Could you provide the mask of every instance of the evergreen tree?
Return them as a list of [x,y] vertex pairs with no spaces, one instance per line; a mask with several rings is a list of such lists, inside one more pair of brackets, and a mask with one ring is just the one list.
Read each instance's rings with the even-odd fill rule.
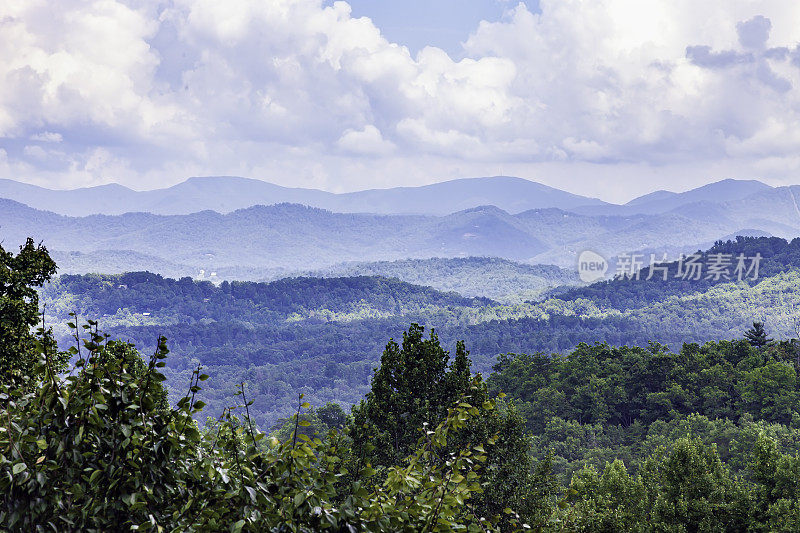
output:
[[353,441],[353,452],[356,457],[378,468],[402,461],[431,429],[447,418],[449,410],[457,406],[468,409],[474,418],[459,431],[451,435],[446,450],[470,449],[477,443],[485,443],[486,462],[483,466],[483,493],[473,496],[471,509],[505,529],[517,521],[542,522],[555,493],[548,461],[535,465],[529,453],[531,442],[525,431],[525,422],[512,404],[488,401],[488,392],[479,375],[472,377],[471,360],[463,342],[457,343],[455,356],[448,366],[449,354],[441,346],[434,331],[426,340],[422,326],[413,323],[403,337],[402,346],[390,340],[383,354],[380,367],[375,371],[371,390],[360,404],[354,407],[349,433]]
[[745,339],[754,347],[761,348],[774,341],[767,336],[763,322],[753,322],[753,326],[745,332]]

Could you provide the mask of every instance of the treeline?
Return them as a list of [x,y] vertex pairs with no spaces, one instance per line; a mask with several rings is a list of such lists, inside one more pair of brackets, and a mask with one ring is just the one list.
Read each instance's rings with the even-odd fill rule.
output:
[[552,451],[556,470],[567,477],[584,466],[601,467],[606,460],[621,459],[634,473],[656,448],[688,434],[701,438],[705,444],[716,444],[724,461],[737,473],[746,467],[749,453],[759,433],[766,433],[793,454],[800,451],[800,345],[795,339],[754,348],[749,340],[686,344],[677,354],[654,342],[649,348],[624,347],[614,348],[605,344],[581,345],[567,356],[524,355],[502,356],[488,382],[491,390],[505,392],[515,399],[517,407],[526,420],[526,426],[535,436],[534,455],[542,458]]
[[467,257],[455,258],[410,259],[390,261],[347,263],[301,273],[308,276],[325,277],[377,276],[395,278],[418,285],[430,286],[443,291],[453,291],[470,297],[485,297],[507,301],[517,301],[534,298],[547,288],[565,285],[576,285],[580,283],[576,272],[551,265],[530,265],[496,257]]
[[364,305],[375,311],[399,315],[417,312],[433,306],[473,307],[491,305],[493,301],[483,298],[466,298],[455,293],[442,293],[430,287],[417,286],[394,279],[362,276],[346,278],[287,278],[269,283],[225,281],[217,286],[208,281],[196,281],[188,277],[177,280],[146,272],[135,272],[116,275],[63,275],[43,289],[43,296],[51,307],[50,312],[57,317],[64,317],[70,312],[78,311],[91,316],[112,316],[124,309],[134,313],[147,313],[165,320],[184,322],[195,322],[201,320],[226,320],[233,316],[254,324],[268,323],[295,315],[308,319],[315,311],[321,313],[344,314],[356,312]]

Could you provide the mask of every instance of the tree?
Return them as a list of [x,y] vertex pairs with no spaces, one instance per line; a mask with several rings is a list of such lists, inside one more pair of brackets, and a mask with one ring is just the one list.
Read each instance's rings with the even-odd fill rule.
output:
[[[0,247],[0,384],[21,383],[30,378],[38,358],[36,346],[37,342],[45,342],[45,348],[55,354],[56,344],[44,329],[41,335],[36,335],[33,329],[40,321],[38,295],[36,289],[48,281],[56,271],[56,266],[44,246],[35,244],[29,237],[16,256]],[[52,358],[54,364],[63,364],[64,358]]]
[[640,474],[644,485],[644,504],[650,508],[650,521],[655,531],[746,531],[747,516],[746,491],[730,475],[728,468],[721,460],[714,445],[706,446],[698,439],[682,438],[677,440],[671,450],[658,450],[645,461]]
[[[473,419],[460,430],[452,434],[445,449],[450,453],[471,448],[480,442],[485,443],[486,462],[482,476],[483,492],[473,498],[475,512],[506,529],[519,518],[526,520],[543,519],[552,494],[549,464],[539,464],[534,474],[534,464],[529,454],[530,440],[525,431],[525,422],[512,404],[489,402],[487,388],[480,375],[472,376],[469,355],[463,342],[457,343],[455,356],[448,366],[449,353],[441,347],[435,332],[424,338],[424,328],[413,323],[403,337],[402,345],[389,341],[372,381],[372,387],[360,404],[354,407],[348,433],[352,439],[354,456],[378,469],[402,461],[426,438],[426,433],[446,419],[448,411],[456,406],[470,410]],[[535,493],[540,498],[526,498]]]
[[317,414],[321,422],[329,429],[333,429],[340,430],[344,428],[348,420],[347,414],[338,403],[333,402],[329,402],[317,409]]
[[415,323],[403,335],[402,346],[391,339],[383,352],[379,368],[375,370],[370,391],[360,403],[353,408],[353,420],[351,430],[355,448],[362,453],[368,445],[372,450],[372,460],[377,465],[393,464],[406,457],[422,435],[422,427],[433,427],[446,416],[447,410],[453,407],[458,399],[468,393],[471,381],[470,364],[463,341],[457,344],[456,357],[448,370],[449,353],[442,348],[433,330],[428,339],[424,339],[424,328]]
[[753,322],[753,326],[745,332],[745,339],[754,347],[761,348],[774,341],[767,336],[763,322]]
[[346,441],[333,434],[324,441],[295,434],[286,442],[266,447],[258,445],[264,436],[247,423],[239,423],[228,409],[212,432],[200,433],[194,421],[204,404],[194,398],[207,376],[194,371],[189,392],[172,408],[161,408],[163,375],[159,372],[168,351],[163,337],[147,365],[122,343],[107,351],[107,338],[92,328],[78,357],[76,371],[64,376],[54,373],[41,343],[35,344],[38,380],[35,387],[10,389],[0,384],[0,419],[12,422],[0,434],[0,531],[117,531],[128,530],[163,531],[427,531],[431,532],[500,531],[489,521],[465,508],[465,503],[481,489],[479,472],[486,459],[482,441],[467,449],[447,450],[447,442],[475,416],[473,408],[454,406],[405,461],[386,467],[386,481],[367,490],[360,482],[346,489],[349,497],[334,504],[343,477],[342,458]]

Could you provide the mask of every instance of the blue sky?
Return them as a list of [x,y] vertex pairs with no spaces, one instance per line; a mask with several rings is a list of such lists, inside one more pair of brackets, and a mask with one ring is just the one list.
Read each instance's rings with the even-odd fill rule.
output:
[[430,183],[454,178],[506,174],[613,201],[623,201],[656,189],[682,190],[725,178],[760,179],[773,185],[800,183],[800,3],[787,0],[546,0],[537,2],[448,0],[432,1],[225,0],[30,0],[0,3],[0,176],[59,189],[116,182],[139,190],[167,186],[196,175],[241,175],[285,185],[340,191]]
[[[426,46],[434,46],[443,49],[453,58],[462,58],[464,53],[462,45],[475,30],[481,21],[495,22],[501,20],[504,14],[513,3],[501,0],[410,0],[398,1],[376,0],[349,0],[353,17],[369,17],[388,40],[407,46],[413,55]],[[531,12],[538,11],[538,1],[523,2]],[[333,1],[328,1],[325,5],[331,5]]]

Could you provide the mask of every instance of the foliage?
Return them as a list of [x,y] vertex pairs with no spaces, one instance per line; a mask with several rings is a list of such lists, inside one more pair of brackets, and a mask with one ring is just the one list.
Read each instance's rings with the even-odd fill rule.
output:
[[[28,239],[16,256],[0,247],[0,382],[5,384],[20,383],[33,372],[36,361],[37,343],[42,343],[52,352],[56,352],[56,347],[50,335],[35,336],[31,329],[40,322],[38,294],[34,287],[41,287],[56,271],[56,266],[49,256],[45,247],[34,243],[32,239]],[[63,358],[54,357],[52,363],[58,365],[63,364]]]
[[424,328],[414,323],[403,335],[402,345],[392,341],[388,343],[372,380],[371,389],[363,400],[354,408],[349,430],[354,456],[380,470],[408,455],[419,438],[419,428],[432,427],[445,418],[447,410],[467,395],[474,408],[462,403],[461,407],[470,408],[473,420],[452,437],[446,448],[451,450],[468,449],[476,442],[488,442],[485,472],[486,490],[476,497],[475,511],[504,527],[510,527],[513,517],[504,515],[505,509],[514,508],[527,522],[539,518],[549,504],[550,494],[543,494],[541,500],[527,500],[534,483],[533,463],[528,453],[530,443],[524,429],[524,422],[512,405],[488,402],[486,388],[479,375],[472,379],[470,358],[463,342],[457,343],[455,356],[451,361],[449,353],[442,348],[435,332],[431,331],[429,339],[424,337]]
[[[501,357],[487,384],[471,373],[471,361],[464,343],[458,343],[452,361],[434,333],[425,339],[423,327],[413,323],[400,345],[390,341],[373,376],[370,392],[349,417],[337,403],[314,409],[299,395],[295,413],[278,428],[275,438],[265,439],[252,415],[252,383],[239,382],[229,397],[241,399],[201,429],[196,422],[204,406],[200,384],[208,378],[198,365],[190,371],[189,391],[170,408],[165,397],[167,342],[159,336],[157,350],[146,364],[131,344],[101,335],[95,320],[79,329],[73,320],[72,372],[60,375],[43,328],[32,334],[29,325],[11,324],[21,335],[31,335],[34,367],[25,386],[0,386],[0,465],[0,530],[336,531],[511,531],[533,527],[545,531],[796,531],[800,525],[800,396],[798,339],[756,347],[748,340],[685,344],[677,353],[658,343],[637,347],[581,344],[566,355],[508,355]],[[505,390],[512,400],[500,400]]]
[[[652,340],[678,348],[684,343],[741,338],[753,320],[768,323],[770,333],[778,339],[794,333],[796,312],[800,305],[800,271],[800,241],[748,238],[715,245],[713,252],[762,254],[761,280],[738,283],[655,279],[623,280],[597,284],[542,301],[502,305],[481,299],[465,298],[382,278],[361,277],[323,280],[302,278],[270,283],[230,283],[219,285],[187,279],[171,280],[149,273],[131,273],[119,276],[63,276],[41,290],[41,301],[46,303],[47,319],[63,347],[70,338],[60,325],[68,321],[68,312],[101,320],[107,332],[148,348],[161,333],[170,338],[171,358],[164,372],[173,403],[198,362],[206,366],[216,379],[201,392],[209,414],[218,417],[241,382],[248,382],[254,403],[250,414],[265,429],[290,415],[298,392],[316,405],[334,402],[346,406],[358,402],[369,390],[370,379],[388,338],[398,337],[411,321],[433,328],[446,345],[463,339],[470,348],[474,369],[488,375],[498,353],[568,353],[585,340],[644,347]],[[443,277],[456,263],[438,264]],[[465,260],[467,273],[481,266]],[[800,358],[800,348],[795,347],[796,359]]]
[[753,322],[752,328],[745,332],[744,338],[753,346],[757,348],[762,348],[774,340],[767,337],[763,322]]
[[465,402],[447,411],[441,423],[426,430],[408,459],[387,468],[385,481],[377,485],[362,483],[374,473],[366,468],[354,473],[344,496],[339,481],[348,474],[341,461],[341,438],[333,431],[325,441],[296,433],[291,441],[264,448],[258,444],[264,436],[249,425],[239,425],[229,412],[218,424],[216,433],[200,433],[193,419],[204,405],[194,397],[207,376],[196,371],[189,391],[174,409],[162,409],[161,369],[168,352],[163,337],[145,372],[135,363],[136,351],[107,349],[106,339],[88,325],[90,338],[72,352],[78,359],[76,372],[64,378],[50,371],[46,353],[40,352],[42,381],[31,391],[3,388],[1,417],[10,421],[0,434],[0,489],[3,493],[0,524],[3,529],[97,531],[130,529],[184,531],[319,531],[488,531],[494,526],[470,512],[469,498],[482,490],[478,473],[486,455],[480,442],[468,448],[444,452],[449,436],[461,430],[473,416],[474,408]]

